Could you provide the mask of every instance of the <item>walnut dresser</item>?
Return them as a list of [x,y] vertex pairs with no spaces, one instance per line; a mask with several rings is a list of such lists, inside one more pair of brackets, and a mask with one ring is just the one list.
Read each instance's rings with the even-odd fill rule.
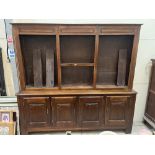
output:
[[20,118],[20,126],[21,134],[27,134],[33,132],[66,131],[99,130],[123,130],[127,133],[130,133],[132,129],[134,111],[136,96],[136,92],[132,89],[138,45],[140,29],[141,25],[137,24],[29,24],[13,23],[13,33],[16,55],[16,61],[20,90],[17,94]]

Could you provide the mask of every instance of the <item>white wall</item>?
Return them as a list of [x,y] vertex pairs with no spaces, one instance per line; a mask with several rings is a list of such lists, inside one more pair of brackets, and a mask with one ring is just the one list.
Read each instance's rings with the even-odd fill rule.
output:
[[155,58],[155,20],[35,20],[29,19],[31,20],[12,20],[15,22],[26,22],[45,23],[138,23],[143,24],[141,30],[139,45],[138,52],[136,68],[135,73],[134,84],[133,88],[138,92],[136,103],[134,119],[134,121],[142,121],[143,119],[144,112],[146,101],[148,87],[150,71],[151,66],[150,59]]

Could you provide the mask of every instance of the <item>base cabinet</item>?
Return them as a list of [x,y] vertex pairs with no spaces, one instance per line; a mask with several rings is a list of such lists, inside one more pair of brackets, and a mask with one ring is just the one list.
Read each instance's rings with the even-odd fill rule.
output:
[[133,113],[134,109],[135,101],[135,94],[133,95],[126,95],[122,96],[118,95],[83,96],[64,96],[56,97],[52,96],[46,97],[39,97],[35,96],[31,97],[18,97],[19,110],[20,114],[20,124],[21,134],[28,134],[29,132],[50,131],[63,131],[94,130],[110,130],[119,129],[124,130],[128,133],[130,133],[132,128]]

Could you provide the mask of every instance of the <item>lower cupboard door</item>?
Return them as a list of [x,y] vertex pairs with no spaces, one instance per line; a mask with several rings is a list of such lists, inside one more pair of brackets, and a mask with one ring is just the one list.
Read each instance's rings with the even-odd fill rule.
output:
[[58,128],[65,129],[75,127],[76,123],[76,98],[74,97],[55,97],[53,98],[54,110],[54,126]]
[[102,97],[98,97],[98,96],[96,97],[80,97],[79,100],[79,112],[78,117],[79,125],[83,128],[97,128],[101,126],[104,121],[104,105]]
[[107,96],[106,99],[106,125],[115,127],[119,126],[117,127],[122,127],[122,128],[126,127],[128,121],[129,111],[130,97],[128,96]]
[[29,98],[24,98],[24,103],[26,110],[26,121],[28,126],[31,127],[35,128],[40,127],[49,127],[50,125],[50,101],[48,97],[31,97]]

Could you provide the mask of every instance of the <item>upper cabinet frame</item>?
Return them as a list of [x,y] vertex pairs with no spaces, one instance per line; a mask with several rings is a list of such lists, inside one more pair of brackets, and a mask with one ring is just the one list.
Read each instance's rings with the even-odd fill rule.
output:
[[[61,55],[60,48],[60,36],[63,35],[90,35],[95,37],[95,43],[94,41],[95,48],[94,61],[93,84],[92,82],[93,87],[89,89],[92,89],[124,89],[132,89],[136,62],[139,38],[141,24],[35,24],[13,23],[13,35],[14,43],[16,54],[16,60],[17,68],[19,83],[20,91],[27,90],[37,90],[41,89],[41,90],[45,89],[47,90],[52,89],[50,90],[57,89],[61,89],[61,78],[62,80],[61,73],[61,67],[60,53]],[[25,73],[24,62],[21,49],[20,40],[20,35],[55,35],[56,37],[56,49],[57,73],[57,79],[58,87],[56,88],[27,88],[26,86]],[[101,88],[96,88],[97,65],[98,60],[99,48],[99,39],[101,35],[132,35],[133,37],[133,47],[131,53],[131,59],[130,63],[128,81],[128,85],[125,87],[121,87],[117,86],[111,87],[106,86],[106,85]]]

